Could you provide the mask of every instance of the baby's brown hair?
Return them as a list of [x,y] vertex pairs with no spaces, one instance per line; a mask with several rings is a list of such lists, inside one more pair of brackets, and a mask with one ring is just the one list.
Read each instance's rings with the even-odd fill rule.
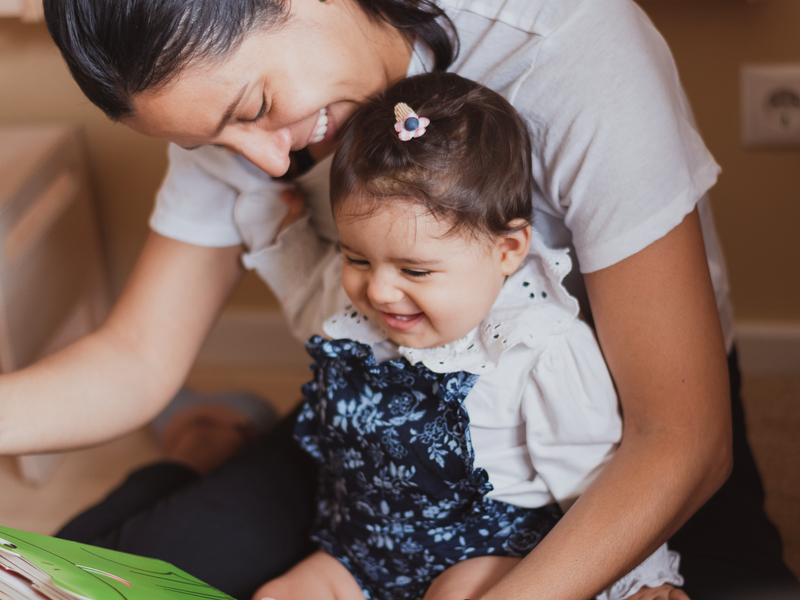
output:
[[[520,228],[509,228],[509,223],[517,218],[531,223],[533,182],[531,164],[531,144],[526,125],[511,104],[498,94],[481,85],[451,73],[430,73],[404,79],[369,101],[353,115],[341,136],[331,169],[331,199],[333,211],[337,216],[344,200],[356,200],[362,205],[354,216],[365,216],[378,209],[385,200],[402,199],[420,203],[434,216],[452,223],[451,233],[467,233],[483,236],[501,235]],[[431,120],[423,136],[402,142],[395,130],[395,104],[407,103],[419,116]]]

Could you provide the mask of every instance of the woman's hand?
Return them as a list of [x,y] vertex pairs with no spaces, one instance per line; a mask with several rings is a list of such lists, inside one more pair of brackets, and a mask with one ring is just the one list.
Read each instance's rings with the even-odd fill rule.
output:
[[301,218],[304,215],[306,207],[304,196],[298,191],[294,189],[287,189],[282,192],[281,197],[282,202],[288,207],[288,213],[281,223],[276,235],[276,239],[279,234]]
[[539,599],[586,600],[619,579],[663,543],[721,486],[731,469],[731,432],[726,354],[714,294],[708,270],[699,219],[696,210],[667,235],[636,254],[612,266],[585,276],[599,339],[619,393],[624,421],[624,435],[619,450],[599,477],[541,543],[512,571],[483,596],[483,600]]

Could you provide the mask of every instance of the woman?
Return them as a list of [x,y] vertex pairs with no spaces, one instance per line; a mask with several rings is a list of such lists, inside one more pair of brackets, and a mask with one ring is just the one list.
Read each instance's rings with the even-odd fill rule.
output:
[[[109,116],[142,133],[171,141],[171,167],[151,221],[153,230],[131,279],[106,324],[96,333],[35,366],[2,379],[0,398],[0,453],[17,453],[73,447],[104,441],[149,421],[178,389],[200,345],[241,274],[240,254],[250,269],[291,268],[267,263],[264,252],[286,211],[277,200],[281,187],[269,178],[289,175],[308,196],[319,232],[334,239],[325,190],[326,160],[335,148],[337,132],[362,101],[404,75],[434,68],[450,69],[502,92],[527,119],[535,142],[536,226],[553,246],[573,245],[584,276],[575,271],[574,294],[585,288],[602,348],[618,387],[625,419],[624,443],[606,471],[535,551],[484,598],[574,598],[588,598],[628,570],[674,533],[719,488],[730,470],[730,410],[725,354],[732,350],[724,273],[703,195],[715,180],[717,168],[697,136],[666,46],[641,12],[627,0],[582,1],[510,0],[504,2],[443,0],[437,3],[357,0],[193,0],[175,1],[46,0],[49,27],[83,92]],[[303,519],[287,522],[280,503],[306,507],[313,473],[301,477],[287,437],[278,435],[206,480],[189,484],[159,503],[149,491],[131,504],[137,517],[109,534],[109,545],[178,561],[205,540],[224,545],[208,568],[187,566],[214,584],[231,562],[246,566],[235,578],[255,587],[302,554]],[[723,540],[731,522],[701,518],[687,544],[671,543],[683,553],[687,588],[696,600],[746,575],[752,581],[789,576],[772,547],[740,540],[743,519],[765,537],[773,535],[763,521],[756,492],[736,490],[719,503],[737,516],[736,544]],[[698,554],[757,544],[760,549],[738,566],[728,556],[703,563],[690,553],[700,539],[712,539],[713,548]],[[257,547],[226,558],[226,538],[238,540],[238,532],[249,533]],[[171,526],[145,527],[155,512],[174,520],[176,511],[182,519]],[[229,501],[236,518],[225,524],[218,501]],[[214,498],[193,522],[191,507],[210,495]],[[462,45],[454,64],[450,17]],[[304,176],[302,170],[303,154],[319,163]],[[302,313],[291,322],[299,337],[305,334]],[[636,472],[620,503],[619,482]],[[245,480],[251,493],[228,493]],[[273,502],[273,518],[264,517],[264,502]],[[280,298],[290,314],[295,299]],[[770,565],[750,570],[764,556]],[[257,511],[239,503],[258,503]]]

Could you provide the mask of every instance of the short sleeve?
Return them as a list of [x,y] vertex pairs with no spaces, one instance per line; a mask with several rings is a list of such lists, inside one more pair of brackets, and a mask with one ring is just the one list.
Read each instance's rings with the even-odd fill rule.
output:
[[542,225],[546,228],[549,215],[563,221],[569,231],[583,272],[595,271],[615,263],[643,249],[678,225],[716,180],[719,169],[699,135],[667,44],[634,2],[611,0],[604,2],[584,2],[562,26],[541,42],[528,75],[520,84],[512,100],[531,128],[534,158],[534,175],[539,188],[534,198],[536,209],[545,215]]
[[576,322],[576,326],[563,335],[553,338],[549,348],[542,354],[531,370],[529,383],[523,393],[522,410],[525,423],[527,445],[533,467],[562,508],[566,510],[588,487],[614,453],[622,436],[622,423],[618,408],[617,397],[609,374],[591,330],[583,322]]
[[174,144],[170,144],[168,152],[169,166],[165,179],[157,195],[155,207],[150,218],[150,226],[152,230],[164,236],[184,242],[202,246],[221,247],[242,244],[242,239],[234,222],[234,208],[238,195],[238,191],[202,166],[203,159],[207,159],[208,150],[216,151],[213,160],[220,162],[226,159],[221,150],[202,148],[192,151],[188,151]]

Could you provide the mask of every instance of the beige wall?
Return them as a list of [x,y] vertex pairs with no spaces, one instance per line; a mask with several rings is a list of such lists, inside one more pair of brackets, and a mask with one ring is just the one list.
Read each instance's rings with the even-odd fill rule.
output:
[[[114,292],[118,294],[129,274],[148,233],[147,221],[155,193],[166,169],[166,144],[137,134],[120,125],[112,123],[97,109],[87,101],[72,80],[44,25],[40,24],[22,24],[15,19],[0,18],[0,124],[70,121],[82,124],[86,133],[90,166],[105,246],[107,250]],[[275,302],[263,284],[253,274],[248,274],[232,300],[233,305],[244,307],[277,307]]]
[[[795,0],[769,0],[755,4],[742,0],[643,1],[642,3],[672,48],[704,137],[724,171],[712,197],[719,231],[728,259],[737,314],[740,319],[800,321],[800,151],[755,151],[743,149],[739,137],[738,68],[741,62],[800,62],[800,3]],[[146,221],[155,191],[165,169],[164,143],[140,137],[121,126],[111,124],[81,96],[68,74],[43,25],[23,25],[12,19],[0,19],[0,122],[75,121],[83,124],[87,133],[90,161],[115,290],[119,291],[147,234]],[[274,307],[274,300],[254,277],[248,276],[231,303],[237,307]]]
[[800,63],[800,3],[795,0],[766,0],[760,3],[741,0],[686,0],[682,1],[643,1],[642,5],[665,37],[673,50],[684,85],[694,108],[701,132],[723,171],[717,186],[711,192],[717,226],[727,258],[737,320],[800,321],[800,148],[780,151],[748,150],[741,145],[739,122],[739,66],[743,63]]

